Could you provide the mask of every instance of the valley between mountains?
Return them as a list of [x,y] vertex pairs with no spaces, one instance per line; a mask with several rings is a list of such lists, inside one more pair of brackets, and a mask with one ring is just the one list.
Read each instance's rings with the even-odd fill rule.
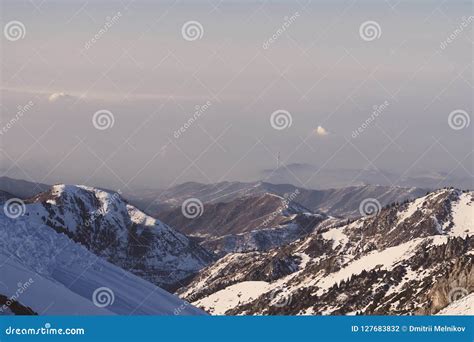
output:
[[[311,190],[283,184],[226,182],[214,184],[187,183],[165,190],[137,190],[131,193],[123,193],[80,185],[53,185],[37,184],[5,178],[0,179],[0,201],[4,204],[0,216],[0,314],[119,315],[139,314],[150,315],[362,315],[474,314],[474,192],[451,188],[433,190],[369,185],[327,190]],[[194,199],[194,209],[188,214],[182,204]]]

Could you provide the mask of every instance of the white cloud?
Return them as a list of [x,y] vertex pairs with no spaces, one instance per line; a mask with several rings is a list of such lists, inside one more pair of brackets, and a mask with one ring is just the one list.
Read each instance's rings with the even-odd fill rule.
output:
[[74,96],[67,94],[63,92],[52,93],[48,98],[48,101],[51,102],[56,102],[62,100],[70,100],[74,98]]
[[330,134],[330,132],[323,127],[322,126],[318,126],[315,130],[316,135],[321,136],[326,136]]

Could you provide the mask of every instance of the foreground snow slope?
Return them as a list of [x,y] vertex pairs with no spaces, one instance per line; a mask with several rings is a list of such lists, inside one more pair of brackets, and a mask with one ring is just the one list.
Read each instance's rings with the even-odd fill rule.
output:
[[[0,294],[10,297],[15,296],[17,301],[33,310],[36,314],[53,315],[108,315],[112,314],[127,315],[171,315],[175,314],[190,315],[204,314],[201,310],[195,308],[147,281],[117,267],[90,252],[83,246],[74,242],[64,234],[57,232],[45,225],[30,225],[27,220],[8,218],[1,213],[0,218]],[[103,296],[94,295],[94,291],[105,287],[106,291],[99,291]],[[109,304],[102,308],[98,307],[102,304]],[[99,305],[94,304],[94,297]],[[30,284],[25,288],[24,283]],[[19,295],[19,288],[23,289]]]

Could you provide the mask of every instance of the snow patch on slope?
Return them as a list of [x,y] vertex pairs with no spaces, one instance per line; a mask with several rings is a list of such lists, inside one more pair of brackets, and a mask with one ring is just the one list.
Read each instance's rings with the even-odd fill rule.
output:
[[333,248],[335,248],[339,246],[340,245],[345,245],[348,241],[349,240],[347,236],[343,232],[343,228],[345,227],[342,227],[338,228],[334,228],[327,231],[322,234],[322,237],[327,240],[333,240]]
[[452,303],[445,308],[436,314],[439,315],[474,315],[474,293],[472,293]]
[[459,200],[453,205],[452,210],[453,221],[454,225],[450,235],[459,236],[472,235],[474,232],[474,205],[472,199],[472,195],[469,193],[464,193],[460,195]]
[[211,295],[193,303],[193,305],[204,308],[207,311],[215,315],[223,315],[226,311],[235,307],[253,300],[257,298],[264,293],[270,290],[269,283],[262,281],[246,281],[229,286],[224,289],[214,293]]

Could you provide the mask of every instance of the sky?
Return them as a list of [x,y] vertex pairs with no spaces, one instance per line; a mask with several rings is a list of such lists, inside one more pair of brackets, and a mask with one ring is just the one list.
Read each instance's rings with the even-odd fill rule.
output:
[[471,178],[474,170],[472,107],[473,82],[472,65],[472,4],[467,1],[151,1],[2,1],[0,164],[2,175],[47,183],[75,183],[114,188],[161,188],[185,182],[251,181],[261,179],[263,170],[295,163],[315,165],[317,169],[331,170],[367,168],[405,174],[443,172]]

